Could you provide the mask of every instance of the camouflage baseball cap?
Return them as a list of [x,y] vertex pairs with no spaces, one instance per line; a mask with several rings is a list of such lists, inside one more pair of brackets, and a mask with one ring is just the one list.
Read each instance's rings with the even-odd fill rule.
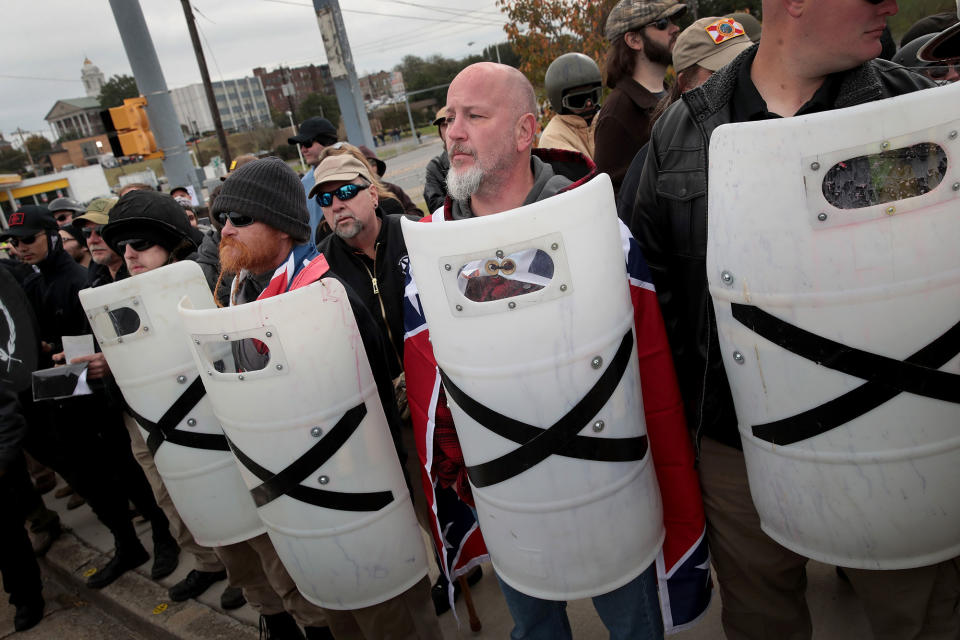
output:
[[687,11],[687,5],[673,0],[620,0],[611,11],[606,22],[605,35],[608,41],[613,42],[619,37],[630,31],[635,30],[663,18],[677,18]]

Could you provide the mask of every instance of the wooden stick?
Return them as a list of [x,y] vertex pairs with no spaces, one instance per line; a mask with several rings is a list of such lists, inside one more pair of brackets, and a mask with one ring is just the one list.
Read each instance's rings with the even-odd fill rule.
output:
[[482,624],[479,618],[473,601],[471,592],[465,576],[460,576],[458,580],[465,602],[469,616],[470,627],[473,632],[479,632],[482,628]]

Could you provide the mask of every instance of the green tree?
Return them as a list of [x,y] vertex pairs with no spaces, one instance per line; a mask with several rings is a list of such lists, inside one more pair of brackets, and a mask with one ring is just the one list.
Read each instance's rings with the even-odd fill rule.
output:
[[57,140],[58,144],[64,142],[78,139],[82,137],[82,134],[78,130],[74,129],[68,129],[64,134],[60,136]]
[[44,136],[35,134],[26,138],[25,143],[31,154],[35,156],[43,152],[48,151],[52,148],[51,142]]
[[340,119],[340,108],[336,97],[329,95],[317,93],[312,93],[302,100],[299,105],[295,116],[297,123],[302,122],[308,118],[318,116],[323,117],[330,121],[334,126],[338,126]]
[[9,146],[8,148],[0,149],[0,173],[21,173],[27,163],[26,154]]
[[127,75],[115,75],[102,86],[98,99],[99,103],[102,108],[110,108],[122,105],[124,99],[138,97],[140,94],[133,76]]

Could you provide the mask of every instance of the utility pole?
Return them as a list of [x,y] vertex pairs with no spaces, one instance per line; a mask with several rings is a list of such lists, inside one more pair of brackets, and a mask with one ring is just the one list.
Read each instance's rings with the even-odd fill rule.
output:
[[19,134],[21,140],[21,144],[27,156],[32,170],[36,175],[37,169],[33,161],[32,156],[24,138],[24,133],[29,133],[22,130],[19,126],[14,133]]
[[227,140],[223,127],[219,111],[199,37],[196,27],[195,20],[189,0],[181,0],[182,7],[186,18],[188,29],[197,60],[209,107],[213,120],[224,164],[229,167],[231,162],[231,158]]
[[157,144],[164,153],[163,167],[170,185],[193,185],[196,193],[201,194],[201,187],[194,169],[159,62],[157,55],[138,0],[108,0],[140,93],[147,99],[146,109]]
[[364,145],[373,148],[373,140],[354,65],[352,55],[343,22],[338,0],[313,0],[313,3],[338,101],[348,138],[354,145]]

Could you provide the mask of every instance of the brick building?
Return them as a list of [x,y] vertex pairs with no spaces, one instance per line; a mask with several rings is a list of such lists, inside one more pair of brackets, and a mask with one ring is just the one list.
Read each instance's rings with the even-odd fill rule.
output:
[[281,112],[290,110],[295,112],[301,101],[311,94],[316,93],[331,95],[335,95],[335,89],[328,65],[311,65],[296,67],[279,67],[268,72],[264,67],[253,68],[253,74],[261,81],[270,109]]

